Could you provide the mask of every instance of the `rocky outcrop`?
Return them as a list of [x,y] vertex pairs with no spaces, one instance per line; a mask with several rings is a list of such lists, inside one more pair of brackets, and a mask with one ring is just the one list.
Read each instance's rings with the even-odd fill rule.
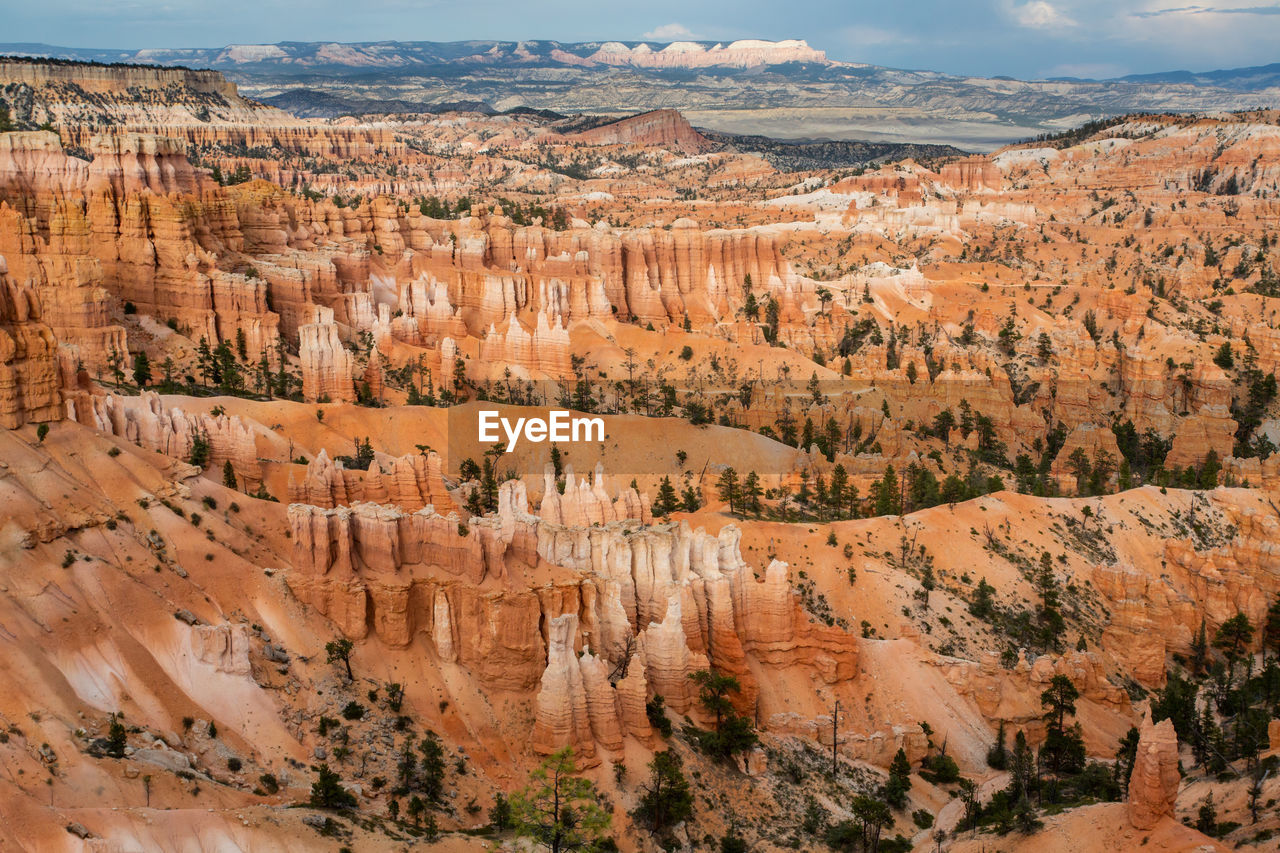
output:
[[1072,456],[1082,451],[1090,469],[1094,468],[1098,462],[1104,459],[1109,460],[1110,473],[1104,486],[1111,486],[1116,480],[1117,467],[1122,457],[1113,431],[1107,427],[1086,423],[1078,426],[1070,433],[1052,464],[1050,472],[1066,493],[1082,493],[1087,484],[1079,482]]
[[556,379],[569,378],[572,374],[568,331],[558,321],[553,325],[548,321],[546,313],[538,313],[534,332],[526,332],[513,313],[508,316],[507,324],[500,330],[492,324],[481,345],[481,360],[495,379],[501,377],[506,368],[514,368],[513,374],[517,376],[543,375]]
[[547,662],[535,704],[536,714],[531,740],[535,751],[548,755],[565,746],[573,746],[576,754],[589,766],[596,761],[596,743],[615,754],[623,747],[623,730],[619,710],[619,699],[609,681],[607,664],[585,648],[579,657],[573,651],[578,629],[576,614],[564,614],[550,622]]
[[1176,800],[1181,778],[1179,766],[1177,735],[1171,720],[1166,719],[1153,725],[1149,711],[1142,722],[1139,732],[1139,741],[1128,788],[1128,815],[1135,829],[1151,830],[1163,819],[1174,817]]
[[1230,417],[1229,409],[1224,405],[1202,407],[1196,414],[1180,421],[1173,438],[1172,446],[1165,460],[1166,467],[1198,466],[1211,451],[1215,451],[1220,461],[1232,454],[1238,423]]
[[344,346],[331,309],[319,308],[317,321],[299,327],[299,358],[301,365],[303,396],[310,402],[353,402],[356,398],[353,376],[354,357]]
[[251,673],[250,650],[250,635],[248,625],[225,623],[217,625],[196,625],[191,627],[190,641],[192,653],[197,660],[210,666],[220,672],[235,675],[247,675]]
[[107,434],[117,436],[141,447],[178,459],[189,459],[197,436],[208,442],[209,455],[204,467],[221,483],[226,462],[231,462],[240,490],[254,493],[262,483],[262,469],[253,428],[237,415],[189,413],[180,408],[166,405],[163,398],[155,392],[143,391],[138,397],[116,395],[94,396],[69,406],[71,418]]
[[[488,685],[539,684],[533,747],[546,753],[570,744],[591,761],[599,748],[616,753],[625,734],[646,742],[653,736],[644,710],[647,698],[659,693],[674,712],[702,717],[692,673],[709,667],[738,679],[741,689],[732,698],[741,713],[754,713],[760,669],[806,667],[820,683],[835,684],[853,678],[857,660],[856,641],[842,630],[815,623],[802,608],[787,579],[787,565],[774,561],[758,582],[740,557],[738,529],[728,525],[717,537],[679,525],[646,525],[622,512],[642,512],[646,504],[635,496],[611,501],[603,491],[604,474],[597,471],[596,490],[576,486],[559,496],[551,482],[543,504],[561,520],[576,519],[583,525],[569,527],[529,514],[523,482],[511,480],[500,487],[498,512],[464,526],[429,509],[408,513],[396,507],[363,503],[327,508],[292,503],[288,512],[295,553],[288,583],[296,596],[333,620],[347,637],[375,634],[392,646],[406,646],[414,636],[426,637],[440,659],[464,664]],[[332,494],[334,469],[328,461],[310,467],[316,482],[294,487],[304,494]],[[509,583],[536,568],[559,578],[555,583],[529,591]]]
[[1209,547],[1189,538],[1164,538],[1158,572],[1124,564],[1095,566],[1092,582],[1105,601],[1111,617],[1102,634],[1102,648],[1116,658],[1143,686],[1158,687],[1164,683],[1166,657],[1170,653],[1188,654],[1202,621],[1211,638],[1219,625],[1241,612],[1254,624],[1261,624],[1271,602],[1280,591],[1280,584],[1269,569],[1280,553],[1280,523],[1266,505],[1243,505],[1210,491],[1208,499],[1187,496],[1192,506],[1176,508],[1175,518],[1196,518],[1196,524],[1220,533],[1219,543]]
[[998,191],[1001,187],[1001,171],[988,157],[967,157],[948,163],[941,168],[939,174],[940,182],[955,190],[965,192]]
[[947,659],[940,663],[947,679],[960,694],[970,698],[985,718],[1018,727],[1032,734],[1039,730],[1043,714],[1040,696],[1055,676],[1066,675],[1084,699],[1122,715],[1130,714],[1131,704],[1127,692],[1108,678],[1106,659],[1097,653],[1073,651],[1060,656],[1042,655],[1029,663],[1024,649],[1011,669],[1003,666],[995,653],[985,653],[978,662]]
[[235,86],[216,71],[148,65],[108,65],[40,62],[9,57],[0,61],[0,88],[9,87],[9,102],[20,107],[14,110],[14,119],[34,125],[53,124],[72,134],[87,128],[141,123],[154,126],[206,124],[210,121],[254,123],[293,120],[285,113],[241,98]]
[[648,496],[638,494],[634,488],[621,489],[616,498],[610,498],[606,488],[603,464],[598,462],[591,482],[575,477],[572,466],[566,467],[563,493],[558,490],[551,465],[545,467],[543,482],[543,495],[538,515],[547,523],[569,527],[583,528],[606,523],[631,519],[647,524],[652,522]]
[[26,424],[59,420],[63,415],[56,341],[50,328],[43,322],[40,303],[33,290],[17,285],[9,276],[5,259],[0,255],[0,427],[13,429]]
[[411,454],[393,459],[389,470],[384,471],[378,462],[374,462],[369,471],[347,470],[322,449],[307,465],[304,475],[297,477],[292,467],[289,476],[289,498],[291,503],[308,504],[323,508],[360,503],[391,504],[411,513],[431,506],[443,515],[456,508],[444,482],[442,461],[437,453]]
[[570,139],[593,145],[636,145],[665,148],[687,154],[697,154],[712,150],[717,146],[693,128],[680,112],[673,110],[655,110],[604,124],[593,128],[568,135]]

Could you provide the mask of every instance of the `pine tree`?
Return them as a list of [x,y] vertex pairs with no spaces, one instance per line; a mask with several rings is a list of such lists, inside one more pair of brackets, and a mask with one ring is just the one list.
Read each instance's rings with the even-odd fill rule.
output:
[[149,357],[145,351],[141,351],[134,356],[132,375],[135,383],[140,388],[144,387],[150,383],[152,377]]
[[1271,649],[1274,657],[1280,655],[1280,596],[1278,596],[1269,607],[1263,627],[1263,650]]
[[1229,683],[1234,677],[1234,668],[1252,641],[1254,630],[1247,616],[1243,612],[1239,612],[1224,622],[1215,634],[1213,642],[1214,647],[1223,651],[1228,661],[1229,673]]
[[328,663],[337,663],[341,662],[344,666],[348,681],[353,680],[353,675],[350,658],[354,648],[353,642],[345,637],[326,643],[325,649]]
[[127,743],[127,732],[120,720],[119,714],[112,714],[110,720],[106,750],[107,755],[114,758],[124,758]]
[[994,598],[995,588],[982,577],[977,587],[974,596],[969,606],[970,612],[975,616],[982,619],[988,619],[994,615],[996,611]]
[[421,748],[423,755],[421,763],[422,775],[420,779],[421,789],[431,803],[439,803],[444,793],[445,773],[444,751],[438,737],[432,732],[427,732],[422,741]]
[[1006,742],[1005,722],[1001,720],[999,724],[996,743],[988,751],[986,760],[989,767],[996,770],[1004,770],[1008,767],[1009,757]]
[[223,468],[223,485],[228,488],[234,490],[238,489],[238,484],[234,468],[230,459],[225,461]]
[[343,787],[339,775],[331,770],[327,763],[321,763],[317,770],[318,776],[311,789],[310,803],[313,807],[333,809],[351,808],[355,807],[357,802],[355,796]]
[[1137,728],[1132,726],[1121,741],[1115,757],[1114,775],[1123,795],[1127,795],[1128,783],[1135,763],[1140,734]]
[[205,432],[195,432],[192,437],[192,443],[188,455],[188,462],[192,465],[203,468],[208,462],[211,450],[210,440]]
[[1060,636],[1065,627],[1065,623],[1060,611],[1059,587],[1052,566],[1052,557],[1048,551],[1044,551],[1041,556],[1040,565],[1036,580],[1036,585],[1041,601],[1038,617],[1045,636],[1046,645],[1057,647]]
[[661,480],[656,500],[653,507],[654,511],[661,515],[666,515],[678,508],[679,502],[676,492],[668,476],[664,476]]
[[727,503],[731,514],[740,509],[741,490],[736,470],[732,467],[727,467],[720,476],[717,485],[719,498]]
[[901,501],[898,489],[898,481],[893,466],[889,464],[886,468],[882,478],[876,485],[876,502],[875,507],[876,515],[896,515],[901,513]]
[[1198,675],[1204,671],[1207,660],[1208,648],[1205,620],[1202,618],[1198,632],[1192,643],[1190,661],[1192,672]]
[[202,385],[207,386],[218,380],[213,355],[207,337],[202,336],[198,343],[196,352],[197,360],[197,372],[202,381]]
[[884,797],[890,806],[897,809],[903,808],[907,803],[906,795],[911,786],[910,774],[911,768],[904,751],[901,747],[895,755],[890,765],[888,779],[884,788]]
[[1016,801],[1027,796],[1033,789],[1035,778],[1035,759],[1029,746],[1024,732],[1020,729],[1016,735],[1010,763],[1010,783],[1007,790],[1011,793],[1010,799]]
[[609,825],[609,814],[602,808],[594,783],[578,776],[571,748],[567,747],[549,756],[531,776],[529,785],[511,797],[512,819],[517,835],[531,838],[548,848],[552,853],[588,849],[603,836]]
[[839,512],[844,506],[846,501],[849,484],[848,474],[843,465],[837,464],[833,469],[827,499],[829,504]]
[[755,471],[750,471],[743,482],[742,495],[744,510],[757,515],[760,511],[760,498],[763,493],[759,483],[759,478]]
[[649,764],[651,775],[637,806],[635,816],[657,835],[664,836],[673,828],[692,816],[694,800],[690,785],[683,773],[681,760],[678,754],[672,751],[656,752]]

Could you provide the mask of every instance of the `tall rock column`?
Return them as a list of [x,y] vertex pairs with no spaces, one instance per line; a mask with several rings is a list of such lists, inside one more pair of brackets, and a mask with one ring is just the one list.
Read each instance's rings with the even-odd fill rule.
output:
[[1166,719],[1157,724],[1152,724],[1149,710],[1140,726],[1140,736],[1128,791],[1128,811],[1131,822],[1136,829],[1151,830],[1165,817],[1172,817],[1181,777],[1178,766],[1178,745],[1177,736],[1171,720]]
[[316,322],[299,327],[299,355],[301,363],[304,397],[311,402],[325,400],[333,402],[351,402],[355,400],[353,376],[353,356],[343,345],[331,309],[321,308]]
[[56,341],[50,328],[42,322],[39,302],[33,290],[19,286],[9,278],[5,259],[0,256],[0,427],[14,429],[26,423],[52,421],[62,417],[60,382],[56,352]]

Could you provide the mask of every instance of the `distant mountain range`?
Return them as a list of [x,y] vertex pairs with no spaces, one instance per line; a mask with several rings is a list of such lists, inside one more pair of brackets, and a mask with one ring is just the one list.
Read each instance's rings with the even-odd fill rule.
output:
[[1147,74],[1129,75],[1118,79],[1122,81],[1143,84],[1153,84],[1164,83],[1215,87],[1240,92],[1254,92],[1280,87],[1280,62],[1267,65],[1202,72],[1176,71]]
[[565,114],[627,115],[655,109],[679,109],[698,127],[729,133],[791,139],[950,144],[967,149],[982,149],[1131,112],[1209,112],[1280,107],[1280,65],[1202,72],[1176,71],[1103,80],[1070,79],[1023,81],[1005,77],[974,77],[833,61],[801,40],[729,42],[592,42],[522,41],[310,43],[291,42],[198,49],[111,50],[32,44],[0,44],[0,53],[71,60],[176,65],[221,70],[247,95],[304,117],[385,114],[428,114],[456,110],[495,112],[528,109]]
[[572,43],[541,41],[384,42],[340,43],[283,42],[276,44],[233,45],[217,48],[119,50],[63,47],[41,44],[0,44],[0,53],[73,59],[83,61],[176,64],[225,70],[330,71],[337,69],[386,70],[424,69],[443,66],[502,67],[629,67],[663,69],[686,68],[750,68],[796,62],[832,64],[823,51],[815,50],[802,40],[771,41],[743,40],[731,42],[681,41],[665,43],[615,41]]

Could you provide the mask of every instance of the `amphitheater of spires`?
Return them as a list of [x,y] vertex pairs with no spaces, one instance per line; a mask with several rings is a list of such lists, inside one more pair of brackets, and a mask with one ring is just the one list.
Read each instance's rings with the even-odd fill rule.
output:
[[[0,704],[2,763],[24,771],[0,782],[1,843],[55,850],[71,820],[104,843],[145,848],[195,815],[188,772],[216,791],[199,821],[265,847],[305,827],[279,806],[307,800],[313,763],[331,760],[358,790],[357,810],[391,820],[402,727],[382,710],[397,686],[409,720],[447,744],[461,807],[436,809],[452,845],[541,761],[571,747],[579,769],[613,797],[625,850],[652,846],[635,814],[653,754],[672,749],[702,779],[734,774],[720,791],[761,824],[752,841],[762,850],[788,846],[771,828],[799,803],[786,775],[837,767],[823,801],[834,824],[853,819],[844,798],[876,791],[901,752],[915,787],[887,825],[917,850],[1005,839],[965,824],[963,790],[939,772],[947,757],[995,810],[1008,782],[993,758],[1009,738],[1041,751],[1067,730],[1044,698],[1070,686],[1081,754],[1117,787],[1024,829],[1030,845],[1082,831],[1092,848],[1213,849],[1219,842],[1185,824],[1206,796],[1245,819],[1248,775],[1280,751],[1280,723],[1251,691],[1275,666],[1280,537],[1274,257],[1280,127],[1272,114],[1123,118],[1086,136],[1009,147],[986,156],[796,174],[709,144],[679,116],[648,116],[640,133],[561,134],[531,117],[464,116],[309,123],[241,99],[220,77],[181,75],[182,96],[160,97],[157,72],[0,65],[0,81],[28,87],[57,130],[0,132],[0,501],[0,668],[16,677]],[[605,441],[503,454],[460,432],[457,419],[481,405],[589,410],[608,420]],[[726,763],[709,760],[694,732],[714,730],[724,712],[748,721],[757,742]],[[1238,778],[1226,782],[1167,709],[1191,685],[1191,711]],[[117,711],[131,723],[118,769],[95,754]],[[1262,716],[1242,716],[1195,693],[1211,679]],[[80,102],[54,83],[76,73],[99,99]],[[701,816],[697,825],[711,838],[739,831],[721,815]],[[707,701],[707,673],[732,680],[724,705]],[[912,812],[936,818],[941,841]]]

